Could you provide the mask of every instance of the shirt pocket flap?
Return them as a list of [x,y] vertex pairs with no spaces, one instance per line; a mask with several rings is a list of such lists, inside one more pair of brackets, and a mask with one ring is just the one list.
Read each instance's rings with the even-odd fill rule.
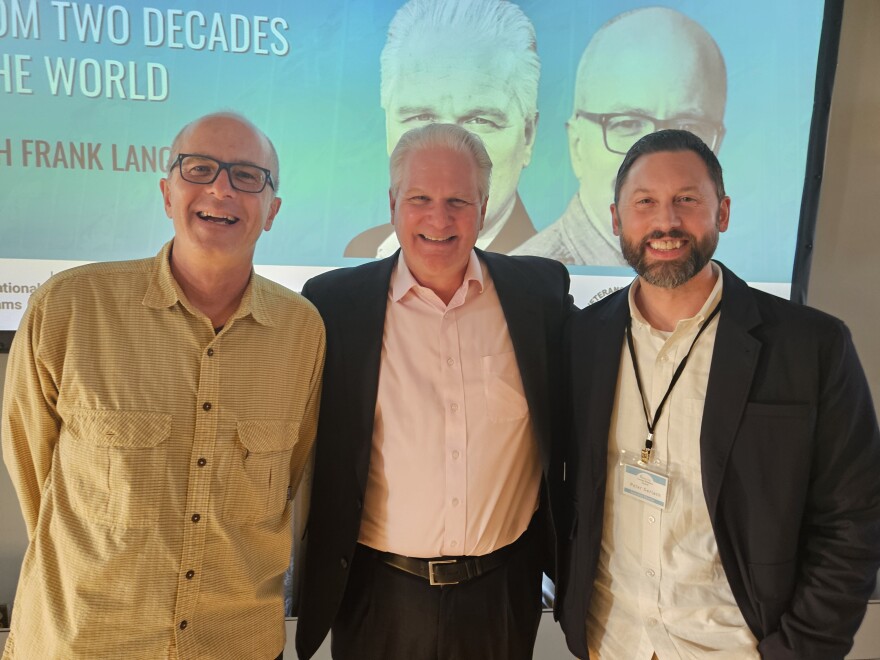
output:
[[249,452],[262,453],[285,451],[292,449],[298,441],[299,423],[280,420],[244,420],[237,423],[239,438],[242,444]]
[[97,446],[136,449],[146,449],[158,446],[170,436],[172,425],[172,415],[153,412],[104,410],[75,411],[66,423],[68,430],[74,437]]

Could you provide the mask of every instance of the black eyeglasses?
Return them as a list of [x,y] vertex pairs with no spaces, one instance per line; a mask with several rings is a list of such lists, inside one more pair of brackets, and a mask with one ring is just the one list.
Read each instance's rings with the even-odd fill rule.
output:
[[714,152],[724,134],[724,126],[720,124],[693,117],[676,117],[664,120],[636,113],[594,113],[578,110],[574,117],[589,120],[602,126],[605,146],[611,152],[625,155],[633,144],[646,135],[664,129],[677,129],[689,131],[701,139]]
[[181,177],[187,182],[206,185],[214,182],[223,170],[227,171],[229,182],[234,189],[244,192],[253,193],[261,193],[267,184],[275,191],[270,170],[252,164],[223,162],[204,155],[180,153],[172,165],[171,170],[178,166]]

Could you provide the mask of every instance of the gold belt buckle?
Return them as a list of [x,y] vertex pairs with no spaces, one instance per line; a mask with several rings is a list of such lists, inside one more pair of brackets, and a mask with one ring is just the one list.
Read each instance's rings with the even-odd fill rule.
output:
[[457,584],[459,581],[449,582],[442,582],[435,580],[434,573],[434,568],[436,565],[457,563],[457,560],[428,560],[429,576],[429,584],[433,586],[439,586]]

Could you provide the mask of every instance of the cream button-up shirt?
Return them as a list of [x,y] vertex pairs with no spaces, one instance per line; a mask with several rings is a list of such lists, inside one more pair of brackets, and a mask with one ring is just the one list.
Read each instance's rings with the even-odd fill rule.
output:
[[[621,483],[621,450],[638,456],[647,436],[647,425],[629,351],[624,338],[608,443],[608,474],[602,544],[587,625],[591,657],[603,660],[651,660],[654,653],[659,660],[716,658],[734,660],[760,659],[756,641],[741,615],[722,568],[702,488],[700,453],[700,429],[718,320],[718,314],[699,337],[655,427],[651,469],[666,475],[669,480],[665,510],[623,495]],[[653,416],[671,381],[673,373],[687,353],[700,327],[720,302],[723,288],[719,267],[712,265],[718,281],[702,308],[693,318],[681,320],[672,333],[655,330],[645,321],[633,300],[639,281],[632,284],[629,294],[633,341],[649,413]]]

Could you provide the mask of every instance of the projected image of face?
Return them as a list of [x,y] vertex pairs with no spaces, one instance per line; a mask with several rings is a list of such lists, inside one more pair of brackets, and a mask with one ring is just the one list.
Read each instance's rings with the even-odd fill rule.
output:
[[401,49],[396,80],[391,88],[386,113],[387,144],[389,154],[403,133],[427,123],[443,122],[457,124],[478,135],[483,141],[493,163],[491,186],[484,230],[489,230],[495,222],[506,217],[514,205],[517,186],[522,169],[528,164],[532,153],[536,116],[525,116],[516,99],[511,78],[514,71],[513,56],[489,43],[481,43],[470,34],[466,39],[461,35],[444,32],[413,35]]
[[[256,243],[262,232],[270,229],[281,202],[268,183],[261,192],[247,192],[234,188],[230,177],[235,175],[238,187],[249,187],[240,178],[249,172],[233,174],[229,169],[220,171],[213,182],[206,184],[193,182],[202,170],[187,171],[187,181],[182,176],[178,163],[160,183],[167,215],[174,223],[175,237],[174,254],[178,255],[185,251],[215,258],[251,261]],[[199,121],[184,131],[174,154],[195,154],[226,163],[240,163],[258,166],[277,173],[271,148],[266,138],[253,128],[234,117],[215,115]],[[209,159],[192,167],[208,168]]]
[[[680,128],[697,134],[717,153],[724,134],[723,119],[726,100],[726,72],[723,59],[713,39],[701,26],[682,14],[670,9],[654,7],[632,11],[613,19],[596,33],[583,54],[578,70],[573,113],[567,125],[572,168],[580,184],[578,195],[587,214],[605,222],[613,195],[614,180],[627,150],[643,135],[665,128]],[[610,236],[611,222],[605,225]]]

